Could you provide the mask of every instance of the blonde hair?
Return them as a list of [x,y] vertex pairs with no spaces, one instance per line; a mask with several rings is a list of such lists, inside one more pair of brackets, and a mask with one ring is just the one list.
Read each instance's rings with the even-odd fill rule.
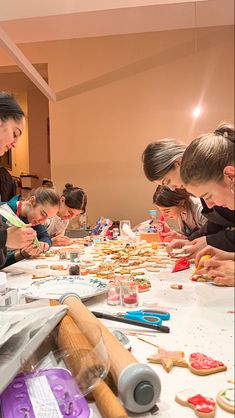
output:
[[223,180],[223,171],[226,166],[235,164],[234,146],[235,140],[235,135],[234,126],[224,123],[219,125],[214,132],[202,135],[193,140],[186,149],[181,162],[180,171],[181,178],[186,185],[191,183],[195,184],[204,183],[211,181],[219,182]]

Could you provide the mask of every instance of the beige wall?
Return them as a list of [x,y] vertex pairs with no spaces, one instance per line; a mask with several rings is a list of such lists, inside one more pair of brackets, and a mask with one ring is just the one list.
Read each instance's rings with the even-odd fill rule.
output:
[[50,167],[49,152],[50,154],[47,129],[48,125],[49,107],[48,101],[42,93],[38,89],[30,87],[27,92],[28,102],[28,108],[30,116],[28,120],[29,138],[29,170],[31,174],[37,174],[41,178],[46,177],[50,178]]
[[[152,196],[155,186],[146,180],[142,172],[141,155],[146,145],[156,138],[172,136],[189,142],[197,133],[213,129],[223,120],[233,121],[234,114],[233,57],[233,29],[229,27],[220,27],[194,30],[184,30],[75,40],[71,40],[20,45],[23,51],[33,63],[48,62],[49,83],[56,92],[60,92],[59,97],[68,97],[58,102],[50,104],[51,142],[51,163],[52,177],[60,190],[67,181],[86,188],[88,195],[88,213],[91,223],[100,215],[107,216],[113,219],[131,219],[134,224],[146,218],[148,209],[152,207]],[[192,119],[192,110],[201,99],[204,114],[196,121]]]

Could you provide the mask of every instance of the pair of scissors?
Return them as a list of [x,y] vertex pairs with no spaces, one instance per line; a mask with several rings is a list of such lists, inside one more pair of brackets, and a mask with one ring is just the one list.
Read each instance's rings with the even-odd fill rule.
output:
[[145,323],[150,323],[154,325],[161,325],[163,320],[169,320],[170,318],[170,313],[168,312],[156,310],[147,309],[144,309],[140,310],[132,311],[128,311],[125,313],[118,313],[117,316],[120,316],[126,319],[130,319]]

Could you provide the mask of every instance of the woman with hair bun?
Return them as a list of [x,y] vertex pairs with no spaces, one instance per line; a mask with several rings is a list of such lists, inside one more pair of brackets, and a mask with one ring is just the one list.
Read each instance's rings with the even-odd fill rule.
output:
[[85,213],[87,201],[87,196],[85,192],[82,188],[76,187],[69,183],[65,183],[65,189],[64,189],[60,198],[60,206],[56,216],[50,219],[48,223],[47,230],[50,237],[54,246],[61,246],[70,244],[70,239],[64,235],[66,229],[68,225],[70,220],[79,215]]

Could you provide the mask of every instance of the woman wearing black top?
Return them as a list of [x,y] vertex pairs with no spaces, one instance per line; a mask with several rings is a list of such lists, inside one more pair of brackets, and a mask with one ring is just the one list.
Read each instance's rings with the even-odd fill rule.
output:
[[[188,188],[181,177],[180,167],[182,163],[183,156],[186,149],[186,145],[173,139],[160,140],[148,145],[145,150],[142,157],[145,175],[150,181],[167,186],[173,190],[176,188],[184,187]],[[202,214],[207,218],[208,222],[196,232],[190,236],[191,248],[187,250],[191,257],[195,257],[196,253],[208,245],[227,251],[234,251],[235,239],[234,227],[235,223],[234,218],[234,207],[230,206],[225,206],[225,202],[221,207],[219,201],[214,202],[215,206],[209,208],[203,198],[201,198],[203,207]],[[169,247],[169,252],[174,248],[180,248],[190,243],[188,240],[176,240],[171,243]],[[192,160],[189,165],[192,175],[196,169],[196,165],[192,165]],[[225,134],[226,127],[221,127],[223,135],[218,135],[218,139]],[[204,162],[204,170],[208,171],[208,164]],[[234,140],[232,147],[234,156]],[[189,188],[189,191],[193,192],[193,190]],[[233,130],[229,132],[232,135]],[[189,155],[190,151],[189,152],[184,155]]]
[[[1,156],[10,149],[15,147],[24,129],[25,123],[25,117],[23,111],[12,95],[4,92],[0,92],[0,156]],[[31,228],[22,228],[20,229],[15,227],[5,228],[0,224],[0,267],[4,264],[6,256],[6,247],[18,249],[25,247],[31,242],[32,242],[36,235],[35,231]]]

